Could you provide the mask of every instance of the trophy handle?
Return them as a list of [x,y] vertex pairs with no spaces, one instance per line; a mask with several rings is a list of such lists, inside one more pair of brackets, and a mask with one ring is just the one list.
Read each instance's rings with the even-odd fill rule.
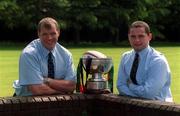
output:
[[[83,58],[80,58],[77,70],[77,81],[76,88],[76,92],[80,92],[84,93],[86,91],[87,85],[88,76],[90,73],[90,68],[92,60],[92,58],[89,58],[85,61],[87,61],[85,65],[86,65],[84,68],[83,62]],[[83,69],[86,71],[86,79],[85,77],[86,81],[85,79],[85,85],[84,82]]]
[[[86,64],[86,70],[85,68],[86,74],[86,82],[85,80],[86,84],[85,82],[85,88],[87,88],[87,84],[88,76],[90,73],[91,66],[92,60],[92,58],[87,58],[86,62],[85,66]],[[83,63],[83,62],[82,61],[82,63]]]
[[109,72],[108,73],[108,83],[110,91],[113,93],[113,82],[114,70],[114,66],[113,64]]
[[76,92],[79,92],[84,93],[84,88],[85,88],[84,84],[84,80],[83,77],[84,79],[83,74],[83,63],[82,58],[80,58],[79,63],[77,69],[77,79],[76,88]]

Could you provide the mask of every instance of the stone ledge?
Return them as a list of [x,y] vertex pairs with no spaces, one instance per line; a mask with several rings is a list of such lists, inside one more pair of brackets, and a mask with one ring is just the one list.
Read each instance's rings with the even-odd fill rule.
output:
[[58,115],[65,116],[71,116],[71,115],[75,116],[88,115],[92,116],[97,115],[105,116],[110,115],[117,116],[121,115],[126,116],[145,116],[143,115],[150,116],[159,116],[163,115],[164,116],[168,116],[172,115],[175,116],[179,116],[180,114],[180,105],[178,104],[173,103],[156,101],[150,100],[145,100],[133,98],[111,94],[71,94],[69,95],[59,95],[43,96],[21,97],[10,97],[0,98],[0,116],[34,116],[60,116]]

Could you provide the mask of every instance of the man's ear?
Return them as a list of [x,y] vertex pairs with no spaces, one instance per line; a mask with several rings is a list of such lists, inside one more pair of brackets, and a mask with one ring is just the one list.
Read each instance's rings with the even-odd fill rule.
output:
[[152,33],[149,33],[149,41],[152,40]]
[[57,37],[60,37],[60,33],[61,33],[59,29],[58,32],[59,36]]
[[40,33],[41,32],[37,31],[38,37],[40,37]]

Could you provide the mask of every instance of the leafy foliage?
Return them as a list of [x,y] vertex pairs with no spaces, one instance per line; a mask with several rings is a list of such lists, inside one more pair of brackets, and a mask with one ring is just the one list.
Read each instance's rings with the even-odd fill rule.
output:
[[[174,29],[179,30],[175,32],[180,32],[179,25],[179,21],[180,17],[179,13],[180,9],[180,0],[0,0],[0,28],[2,24],[6,27],[10,29],[23,28],[30,30],[35,30],[38,22],[41,18],[49,16],[50,17],[54,17],[60,23],[60,27],[65,30],[72,29],[75,34],[75,41],[80,41],[80,33],[83,28],[87,28],[94,31],[98,29],[101,30],[108,29],[113,39],[112,39],[115,43],[121,40],[125,39],[125,37],[119,37],[125,33],[124,31],[130,22],[137,20],[144,20],[150,24],[153,33],[155,38],[164,38],[168,37],[168,35],[165,28],[169,28],[173,31],[169,32],[172,34]],[[168,24],[172,24],[170,28]],[[180,38],[180,35],[177,36]]]
[[0,2],[0,21],[4,23],[8,28],[12,28],[11,29],[19,24],[17,21],[17,18],[18,20],[20,16],[22,12],[21,13],[21,8],[13,1],[7,0],[3,0],[1,1]]

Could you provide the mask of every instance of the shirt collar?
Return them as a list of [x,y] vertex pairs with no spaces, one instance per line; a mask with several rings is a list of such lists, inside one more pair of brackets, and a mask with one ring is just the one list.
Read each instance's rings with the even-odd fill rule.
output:
[[[142,58],[147,55],[148,52],[150,48],[149,44],[147,47],[139,52],[138,53],[140,57],[141,58]],[[134,56],[136,52],[134,50]]]
[[55,48],[53,50],[49,51],[49,50],[45,48],[41,42],[40,40],[40,45],[42,52],[43,56],[46,57],[48,56],[49,52],[51,52],[53,55],[54,57],[55,53],[56,45]]

